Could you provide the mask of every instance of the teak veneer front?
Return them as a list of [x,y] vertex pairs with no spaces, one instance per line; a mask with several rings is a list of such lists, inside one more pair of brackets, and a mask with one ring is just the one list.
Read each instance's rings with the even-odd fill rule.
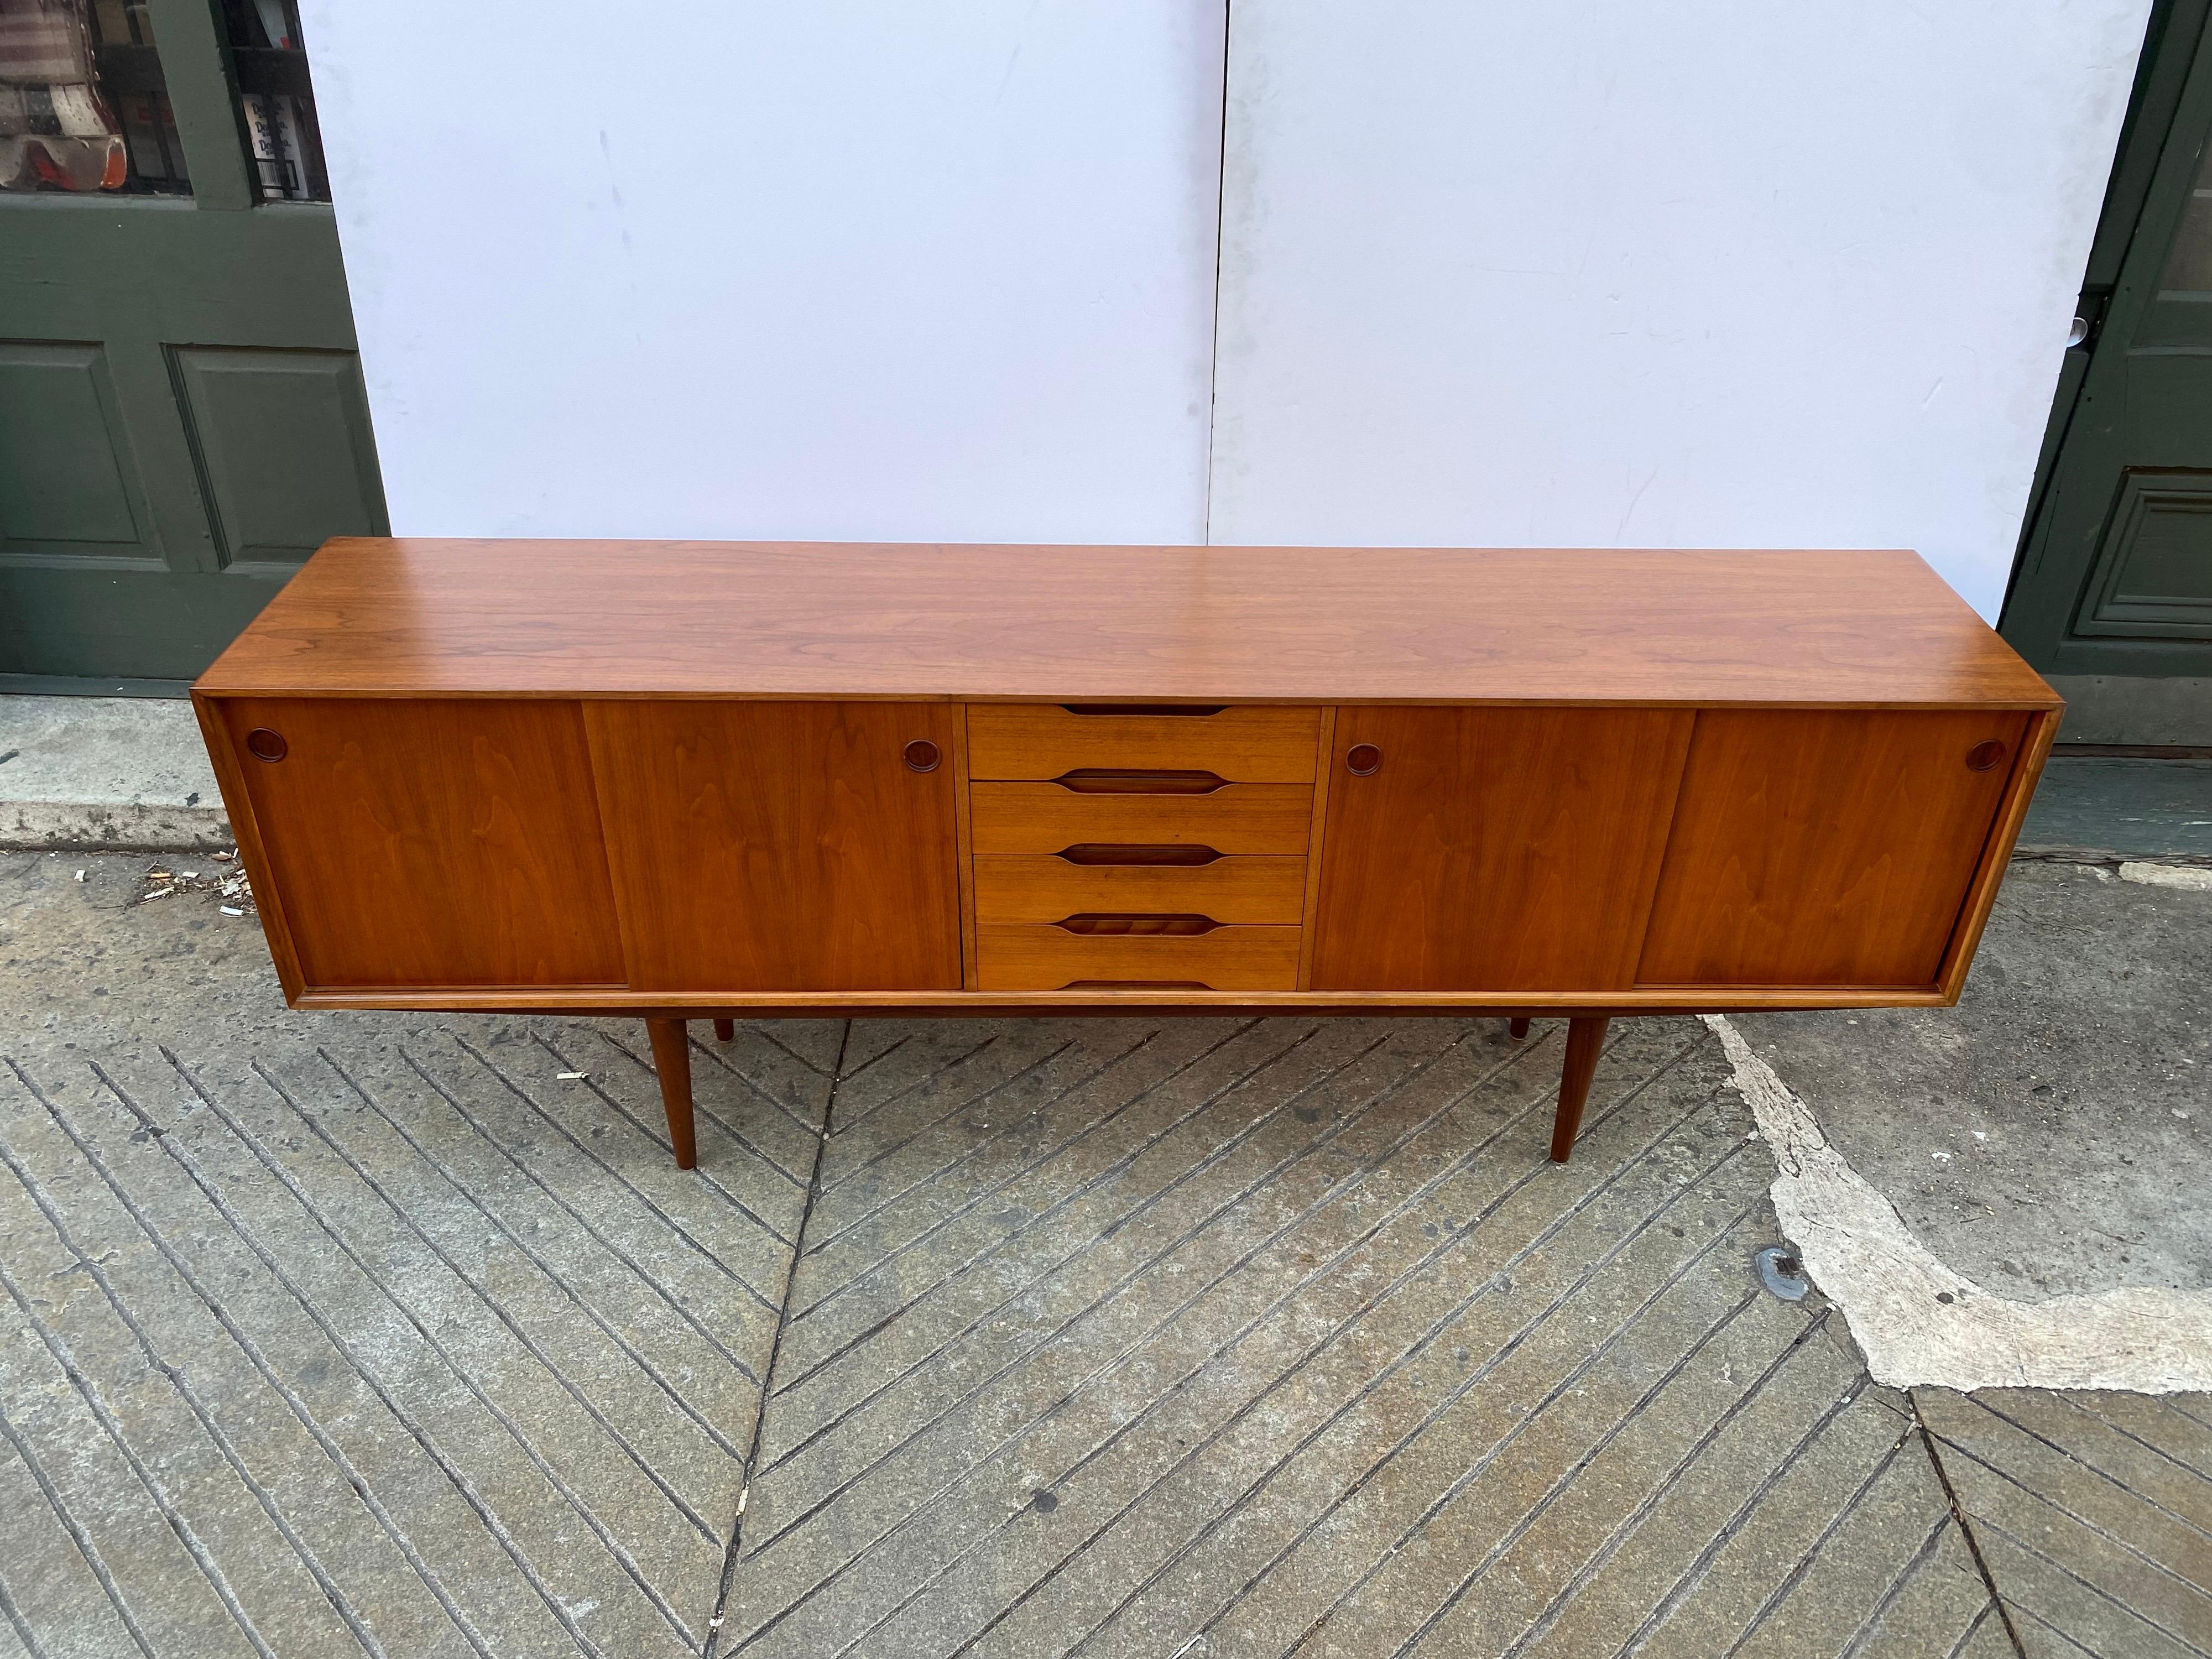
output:
[[1627,1012],[1948,1004],[1956,999],[2057,724],[2059,699],[1912,553],[1361,550],[377,540],[328,543],[193,690],[287,998],[295,1006],[547,1010],[647,1017],[680,1163],[690,1161],[686,1018],[881,1012],[1480,1012],[1571,1018],[1554,1155],[1566,1155],[1607,1016]]

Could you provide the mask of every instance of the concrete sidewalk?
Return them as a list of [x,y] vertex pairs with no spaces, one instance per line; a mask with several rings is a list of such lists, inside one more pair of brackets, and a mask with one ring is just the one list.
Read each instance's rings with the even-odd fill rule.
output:
[[232,845],[230,830],[191,704],[182,700],[0,696],[0,848],[94,848],[206,849]]
[[[1710,1031],[1689,1019],[1623,1022],[1606,1056],[1575,1161],[1545,1158],[1557,1026],[1515,1046],[1498,1021],[781,1022],[698,1046],[702,1169],[675,1171],[635,1023],[286,1012],[254,922],[194,890],[148,902],[147,857],[0,857],[0,1650],[46,1654],[2190,1654],[2212,1644],[2212,1400],[1898,1390],[1873,1382],[1834,1307],[1765,1289],[1752,1258],[1781,1240],[1765,1190],[1776,1170]],[[2063,963],[2101,924],[2115,958],[2137,921],[2094,875],[2014,871],[1988,947],[2008,979],[1934,1036],[1999,1078],[2019,1037],[2002,997],[2021,962]],[[2185,1052],[2158,999],[2104,1011],[2109,1044],[2175,1070]],[[1879,1127],[1847,1079],[1808,1068],[1797,1084],[1869,1148]],[[2039,879],[2083,883],[2075,931],[2051,939]],[[1907,1150],[1929,1126],[1918,1104],[1892,1121]]]

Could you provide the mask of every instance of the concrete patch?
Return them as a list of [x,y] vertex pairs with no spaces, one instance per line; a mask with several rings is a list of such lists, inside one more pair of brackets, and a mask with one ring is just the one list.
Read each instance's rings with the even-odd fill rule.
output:
[[1909,1231],[1936,1256],[1994,1293],[2026,1303],[2130,1285],[2212,1290],[2212,1018],[2203,988],[2212,981],[2212,895],[2120,880],[2104,871],[2058,865],[2021,865],[2008,874],[1962,1000],[1956,1007],[1735,1016],[1735,1024],[1751,1046],[1817,1109],[1825,1134],[1846,1162],[1899,1209]]
[[2132,862],[2122,862],[2118,872],[2122,879],[2146,885],[2167,887],[2181,890],[2212,892],[2212,868]]
[[1912,1236],[1895,1206],[1861,1177],[1828,1142],[1813,1114],[1723,1015],[1702,1017],[1723,1043],[1735,1079],[1780,1169],[1771,1193],[1783,1231],[1794,1241],[1815,1285],[1840,1307],[1876,1381],[1894,1387],[2093,1389],[2157,1394],[2212,1389],[2212,1294],[2136,1286],[2026,1304],[1996,1296],[1942,1262]]

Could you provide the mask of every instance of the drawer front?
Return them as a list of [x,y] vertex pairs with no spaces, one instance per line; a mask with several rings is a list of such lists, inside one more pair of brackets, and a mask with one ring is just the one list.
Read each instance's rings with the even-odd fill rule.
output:
[[1135,845],[1139,848],[1210,848],[1222,854],[1303,854],[1314,821],[1314,791],[1297,783],[1236,783],[1210,794],[1075,794],[1054,783],[974,783],[968,786],[978,854],[1015,852],[1048,854],[1082,845]]
[[[1320,709],[1309,707],[1227,707],[1209,714],[1073,712],[1061,705],[975,704],[968,708],[969,776],[980,780],[1048,780],[1080,769],[1207,771],[1233,782],[1311,784],[1316,775]],[[1074,709],[1115,706],[1073,705]]]
[[1201,795],[1092,794],[1072,792],[1053,783],[987,781],[970,785],[973,848],[976,854],[1055,854],[1074,845],[1207,846],[1224,854],[1304,855],[1310,828],[1312,788],[1303,785],[1236,784]]
[[980,856],[975,862],[975,916],[981,923],[1054,923],[1079,914],[1198,914],[1221,923],[1297,925],[1302,920],[1307,867],[1304,858],[1284,856],[1225,857],[1199,866],[1073,864],[1057,857]]
[[1203,935],[1076,934],[1050,925],[982,924],[978,927],[979,988],[985,990],[1054,990],[1090,983],[1200,987],[1218,991],[1295,989],[1302,929],[1286,926],[1222,927]]

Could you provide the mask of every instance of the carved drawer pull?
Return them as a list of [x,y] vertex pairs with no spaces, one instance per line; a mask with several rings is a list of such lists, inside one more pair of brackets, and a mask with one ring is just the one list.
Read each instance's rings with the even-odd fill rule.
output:
[[1065,711],[1073,714],[1086,716],[1188,717],[1204,718],[1222,713],[1226,705],[1199,706],[1170,704],[1117,703],[1069,703],[1060,705]]
[[1215,862],[1224,855],[1209,846],[1195,846],[1098,843],[1079,843],[1064,848],[1054,855],[1073,865],[1085,866],[1142,866],[1198,867]]
[[1054,925],[1069,933],[1083,936],[1201,936],[1224,925],[1200,914],[1085,913],[1068,916]]
[[283,735],[271,728],[258,727],[249,731],[244,744],[248,751],[258,759],[272,763],[282,761],[289,752],[289,745]]
[[1072,770],[1052,781],[1072,793],[1128,794],[1208,794],[1227,787],[1228,781],[1212,772],[1200,770],[1130,770],[1092,768]]
[[1979,772],[1993,769],[2006,756],[2007,745],[2001,741],[1989,740],[1975,745],[1967,754],[1966,763],[1969,769]]
[[1118,991],[1139,990],[1206,991],[1213,988],[1206,982],[1186,981],[1091,980],[1071,981],[1061,988],[1067,990],[1090,990]]
[[1369,776],[1379,772],[1382,761],[1382,750],[1376,744],[1362,743],[1352,746],[1346,751],[1346,761],[1347,769],[1354,776]]
[[937,744],[927,739],[916,739],[906,744],[903,752],[904,761],[908,769],[918,773],[927,773],[934,770],[940,763],[940,750]]

